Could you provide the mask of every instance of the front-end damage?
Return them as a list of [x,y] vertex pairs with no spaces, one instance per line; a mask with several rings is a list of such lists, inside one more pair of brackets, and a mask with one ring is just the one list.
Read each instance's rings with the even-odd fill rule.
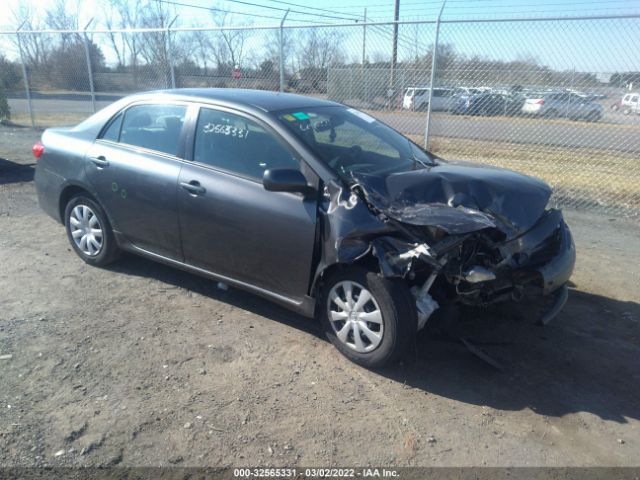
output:
[[[420,172],[400,180],[405,189],[390,192],[388,181],[383,187],[377,179],[361,178],[349,189],[333,184],[326,184],[323,205],[320,210],[323,248],[317,272],[318,277],[329,265],[368,262],[383,276],[403,278],[407,282],[416,302],[419,329],[424,327],[432,313],[444,302],[458,303],[473,306],[484,306],[503,301],[518,301],[526,297],[548,295],[555,291],[559,299],[541,320],[546,323],[558,313],[566,299],[566,284],[572,272],[575,261],[575,249],[571,235],[559,210],[545,208],[551,191],[541,182],[525,180],[535,188],[523,188],[522,176],[512,177],[522,184],[505,188],[500,184],[483,183],[459,188],[459,178],[445,178]],[[422,176],[421,189],[416,188],[418,175]],[[513,174],[497,171],[501,177]],[[520,199],[514,192],[520,188]],[[434,195],[434,186],[441,191]]]

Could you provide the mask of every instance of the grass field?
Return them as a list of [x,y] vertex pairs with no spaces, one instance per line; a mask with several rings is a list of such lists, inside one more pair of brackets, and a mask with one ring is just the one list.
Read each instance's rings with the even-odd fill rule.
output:
[[[34,119],[36,127],[45,128],[55,126],[65,126],[76,125],[91,115],[91,113],[82,112],[44,113],[39,112],[35,114]],[[11,118],[11,122],[17,125],[31,126],[31,120],[29,114],[20,112],[22,113],[12,113]]]
[[[639,159],[636,155],[600,149],[525,145],[506,142],[496,142],[440,137],[434,137],[429,144],[432,152],[446,159],[454,159],[467,160],[506,168],[543,179],[554,187],[556,199],[563,204],[569,204],[576,207],[596,207],[608,210],[623,211],[628,214],[636,215],[640,214],[640,169],[638,165]],[[423,143],[423,136],[408,136],[419,144]]]

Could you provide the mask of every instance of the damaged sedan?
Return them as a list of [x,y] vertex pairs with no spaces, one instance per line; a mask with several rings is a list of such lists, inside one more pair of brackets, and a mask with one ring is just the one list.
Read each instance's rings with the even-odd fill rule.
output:
[[41,208],[64,225],[72,248],[88,265],[105,266],[118,258],[120,251],[128,251],[265,297],[304,315],[319,318],[329,340],[350,360],[373,369],[398,361],[437,310],[454,303],[482,307],[499,302],[551,296],[551,308],[539,319],[545,324],[559,312],[567,298],[567,284],[575,263],[575,247],[561,212],[548,205],[552,190],[542,181],[510,171],[468,163],[446,161],[420,148],[401,134],[361,111],[333,102],[291,94],[233,89],[180,89],[134,95],[114,103],[73,128],[47,129],[33,151],[38,160],[35,179]]

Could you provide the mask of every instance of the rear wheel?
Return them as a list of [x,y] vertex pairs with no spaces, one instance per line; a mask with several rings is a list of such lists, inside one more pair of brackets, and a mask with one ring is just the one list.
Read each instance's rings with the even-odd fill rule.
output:
[[65,210],[65,226],[70,244],[78,256],[87,263],[96,266],[105,266],[117,259],[119,252],[112,230],[105,213],[98,203],[89,197],[81,194],[73,197],[68,203]]
[[319,312],[326,336],[341,353],[354,362],[368,368],[380,368],[398,361],[416,335],[417,325],[416,313],[409,290],[405,283],[397,279],[387,279],[358,267],[351,267],[330,275],[324,283]]

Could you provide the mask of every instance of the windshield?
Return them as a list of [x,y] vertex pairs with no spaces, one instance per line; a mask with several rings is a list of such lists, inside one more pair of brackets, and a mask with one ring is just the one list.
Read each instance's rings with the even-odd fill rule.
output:
[[328,106],[276,112],[277,119],[306,144],[313,152],[330,166],[344,179],[350,182],[354,174],[385,175],[434,165],[433,160],[426,152],[405,137],[367,114],[351,108],[338,106]]

